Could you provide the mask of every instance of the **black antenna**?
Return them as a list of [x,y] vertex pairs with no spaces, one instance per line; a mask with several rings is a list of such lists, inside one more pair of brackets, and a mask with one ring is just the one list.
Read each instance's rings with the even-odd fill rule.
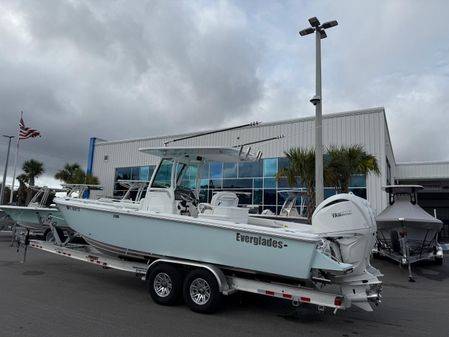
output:
[[200,132],[196,134],[180,138],[178,138],[171,140],[165,142],[164,145],[167,146],[168,144],[176,142],[193,138],[212,134],[227,131],[234,130],[247,127],[252,127],[261,124],[261,122],[256,121],[250,123],[232,127],[215,130],[214,131]]

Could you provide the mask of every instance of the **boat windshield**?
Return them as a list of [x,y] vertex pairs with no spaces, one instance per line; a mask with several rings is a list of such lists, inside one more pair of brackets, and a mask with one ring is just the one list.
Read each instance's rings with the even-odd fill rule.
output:
[[[171,185],[171,178],[174,161],[173,159],[163,159],[160,164],[152,182],[151,187],[160,188],[169,188]],[[176,165],[176,173],[177,181],[182,173],[184,168],[186,164],[178,162]]]
[[199,168],[201,163],[197,162],[191,162],[186,169],[184,175],[183,173],[182,179],[179,184],[179,186],[190,189],[191,190],[195,190],[196,188],[196,184],[198,173]]

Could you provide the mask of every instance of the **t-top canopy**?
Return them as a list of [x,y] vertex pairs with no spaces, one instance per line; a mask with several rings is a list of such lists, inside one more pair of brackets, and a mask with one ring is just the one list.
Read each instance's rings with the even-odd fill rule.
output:
[[250,148],[247,149],[230,147],[153,147],[149,148],[140,148],[139,151],[162,158],[174,158],[178,159],[183,158],[187,158],[191,160],[208,161],[237,162],[244,161],[255,161],[260,159],[260,154],[256,155],[249,152]]

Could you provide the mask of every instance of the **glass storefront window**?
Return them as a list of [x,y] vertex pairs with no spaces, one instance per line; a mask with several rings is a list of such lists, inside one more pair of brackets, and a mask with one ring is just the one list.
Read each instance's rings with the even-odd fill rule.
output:
[[250,177],[250,178],[255,177],[261,177],[262,175],[262,165],[260,161],[255,161],[257,162],[243,162],[239,163],[239,167],[238,170],[239,177],[243,178]]
[[263,179],[261,178],[254,178],[253,181],[254,189],[261,188],[263,188]]
[[149,180],[150,176],[150,167],[148,166],[144,166],[139,168],[139,179],[142,180]]
[[277,166],[278,162],[277,158],[271,158],[269,159],[264,159],[263,162],[263,176],[266,177],[274,177],[277,173],[278,171]]
[[210,178],[215,179],[217,179],[222,178],[223,174],[223,167],[222,162],[210,162]]
[[276,187],[276,179],[274,178],[264,178],[264,189],[271,188],[271,189],[275,189]]
[[116,172],[116,180],[130,180],[131,178],[131,168],[129,167],[125,167],[127,168],[117,168],[115,174]]
[[325,187],[324,190],[324,199],[325,199],[334,195],[338,192],[337,191],[335,188],[331,188]]
[[362,187],[366,187],[366,179],[365,175],[353,175],[352,177],[351,175],[349,186],[352,187],[358,187],[356,188]]
[[[274,178],[278,170],[288,166],[289,162],[286,157],[264,159],[257,162],[228,163],[216,162],[205,163],[200,166],[196,163],[189,165],[184,174],[181,185],[190,188],[195,189],[196,175],[199,169],[200,181],[200,202],[210,202],[213,192],[225,190],[237,192],[241,205],[250,204],[260,205],[260,210],[266,209],[279,210],[286,197],[278,193],[279,190],[291,189],[285,177],[278,180]],[[127,189],[115,182],[119,179],[126,180],[134,179],[150,181],[156,166],[142,166],[140,167],[115,168],[114,196],[122,196]],[[366,199],[366,177],[362,175],[352,175],[350,183],[350,191],[356,195]],[[164,186],[170,186],[172,162],[166,160],[156,175],[155,182]],[[325,198],[335,195],[336,189],[332,186],[325,186]],[[295,188],[303,187],[298,177]],[[238,192],[249,192],[249,197]],[[177,168],[178,174],[183,166],[183,164]],[[299,197],[297,201],[298,207],[301,201]]]
[[[285,178],[280,178],[278,181],[278,188],[287,189],[291,188],[288,183],[287,179]],[[300,186],[296,186],[294,187],[298,187]]]
[[264,195],[263,204],[266,205],[276,205],[276,190],[274,189],[264,189]]
[[212,180],[209,180],[209,188],[212,189],[222,189],[222,179],[218,179],[214,180],[210,179]]
[[223,178],[237,178],[237,163],[223,163]]
[[140,167],[132,167],[131,170],[131,180],[139,180],[140,174]]
[[284,168],[288,166],[289,165],[289,161],[287,157],[279,157],[278,160],[278,171],[279,171]]
[[248,188],[252,189],[253,187],[252,179],[223,179],[223,187],[224,189],[231,188]]
[[258,205],[262,205],[263,203],[263,190],[259,189],[255,189],[253,192],[253,204]]
[[200,177],[201,179],[205,179],[209,178],[209,163],[205,162],[207,163],[202,163],[202,165],[200,167]]

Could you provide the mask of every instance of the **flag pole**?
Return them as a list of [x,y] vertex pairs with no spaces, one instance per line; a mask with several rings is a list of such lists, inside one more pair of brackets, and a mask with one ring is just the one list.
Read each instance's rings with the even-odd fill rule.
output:
[[[19,148],[20,134],[20,125],[19,127],[17,140],[16,147],[15,162],[14,167],[13,176],[12,180],[10,198],[9,203],[12,203],[13,201],[14,190],[16,174],[17,165]],[[21,120],[23,117],[23,111],[21,111]]]

